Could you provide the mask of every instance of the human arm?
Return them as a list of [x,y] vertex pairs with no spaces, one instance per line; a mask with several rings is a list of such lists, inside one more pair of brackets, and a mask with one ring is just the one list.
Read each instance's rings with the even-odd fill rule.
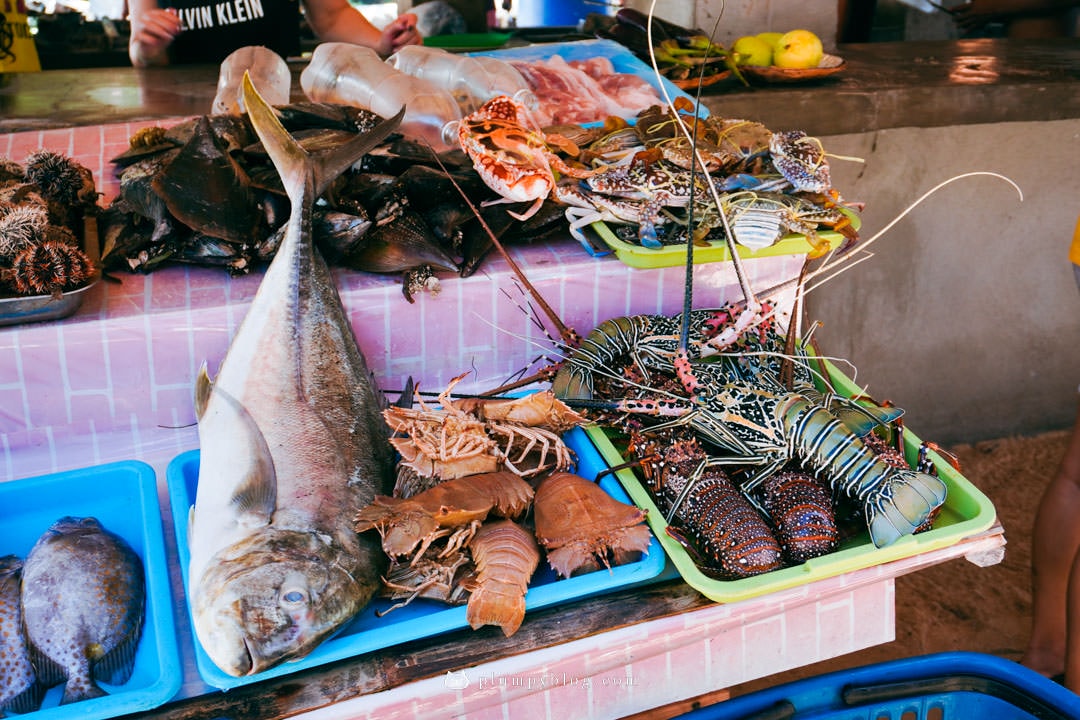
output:
[[317,38],[322,42],[347,42],[370,47],[383,57],[389,55],[406,45],[419,43],[421,38],[416,28],[416,14],[406,13],[396,18],[381,31],[369,22],[359,10],[349,4],[348,0],[305,0],[305,12],[308,22]]
[[129,57],[133,66],[138,67],[168,64],[168,48],[180,31],[180,21],[175,9],[158,7],[156,0],[129,0],[129,16],[131,28],[129,43]]

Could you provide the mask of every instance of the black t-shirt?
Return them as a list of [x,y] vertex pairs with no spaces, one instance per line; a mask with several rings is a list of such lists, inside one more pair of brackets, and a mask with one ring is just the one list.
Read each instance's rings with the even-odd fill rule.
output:
[[167,0],[167,5],[176,9],[180,17],[182,30],[169,47],[170,63],[220,63],[234,50],[251,45],[263,45],[285,58],[299,54],[299,29],[300,19],[299,0]]

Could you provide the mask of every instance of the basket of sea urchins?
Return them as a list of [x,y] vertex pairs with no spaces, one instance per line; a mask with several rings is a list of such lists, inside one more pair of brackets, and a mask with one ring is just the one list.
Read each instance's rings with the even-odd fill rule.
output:
[[30,155],[24,164],[0,157],[0,303],[38,297],[59,301],[67,294],[84,288],[97,278],[97,268],[87,246],[91,241],[96,245],[96,219],[98,196],[91,171],[69,158],[55,152],[40,150]]

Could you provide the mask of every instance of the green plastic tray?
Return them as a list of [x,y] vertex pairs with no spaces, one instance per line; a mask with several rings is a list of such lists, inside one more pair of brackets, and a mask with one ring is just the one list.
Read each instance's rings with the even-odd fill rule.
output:
[[[748,599],[861,569],[947,547],[990,528],[996,520],[996,512],[990,500],[959,472],[932,450],[930,456],[947,489],[947,499],[931,530],[905,537],[884,548],[875,548],[866,530],[842,543],[836,551],[800,564],[740,580],[724,581],[711,578],[700,570],[683,547],[666,533],[667,523],[646,489],[631,469],[620,469],[615,475],[634,502],[648,513],[647,522],[685,582],[716,602],[730,603]],[[616,432],[594,424],[586,428],[587,434],[610,467],[625,462],[616,445],[620,440]],[[862,392],[850,379],[830,363],[825,363],[837,394],[857,395]],[[905,453],[910,464],[916,460],[922,440],[905,427]]]
[[[686,244],[681,244],[665,246],[661,248],[649,248],[625,242],[617,237],[604,222],[597,222],[590,225],[624,264],[637,268],[654,268],[678,266],[686,264]],[[736,245],[739,257],[744,259],[790,255],[805,255],[814,248],[804,235],[792,233],[780,238],[776,243],[760,250],[754,250],[740,245]],[[731,260],[726,241],[710,241],[694,248],[694,264]],[[830,249],[837,249],[845,239],[838,231],[823,231],[818,233],[819,238],[828,242]],[[847,212],[856,231],[861,227],[861,218],[855,212]]]
[[442,48],[453,52],[466,52],[498,49],[504,46],[512,37],[513,33],[504,33],[491,32],[487,33],[465,33],[438,35],[426,37],[422,40],[425,46]]

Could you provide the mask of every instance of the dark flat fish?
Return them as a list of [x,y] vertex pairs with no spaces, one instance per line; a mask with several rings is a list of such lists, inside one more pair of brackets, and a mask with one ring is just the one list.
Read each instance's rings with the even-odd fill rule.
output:
[[37,683],[22,625],[22,614],[20,598],[20,586],[23,563],[14,555],[0,557],[0,717],[4,717],[4,709],[10,709],[19,713],[27,713],[37,710],[41,703],[43,691]]
[[39,539],[25,561],[21,595],[26,633],[40,681],[47,686],[66,680],[61,705],[107,695],[96,681],[117,685],[126,682],[132,671],[145,613],[145,587],[144,570],[140,559],[123,539],[103,528],[95,518],[64,517],[54,523]]

